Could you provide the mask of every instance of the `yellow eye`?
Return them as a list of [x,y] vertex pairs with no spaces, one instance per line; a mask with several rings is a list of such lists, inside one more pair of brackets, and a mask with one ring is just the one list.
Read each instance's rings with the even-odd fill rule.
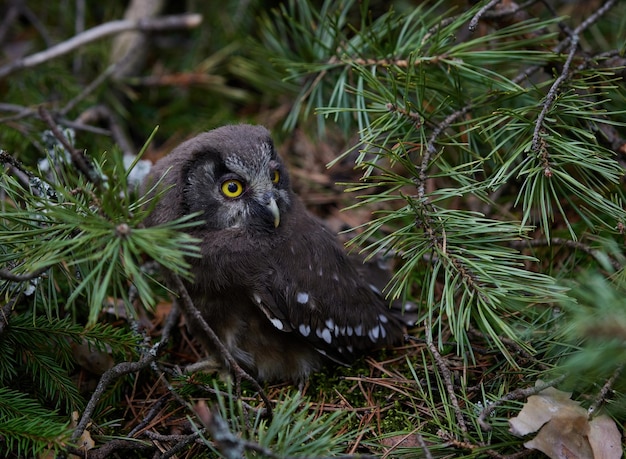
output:
[[238,197],[243,193],[244,189],[243,184],[241,181],[234,179],[230,179],[223,182],[221,186],[221,190],[224,195],[229,198],[234,198]]
[[272,183],[276,184],[279,182],[280,178],[280,174],[278,170],[274,170],[273,172],[272,170],[271,177]]

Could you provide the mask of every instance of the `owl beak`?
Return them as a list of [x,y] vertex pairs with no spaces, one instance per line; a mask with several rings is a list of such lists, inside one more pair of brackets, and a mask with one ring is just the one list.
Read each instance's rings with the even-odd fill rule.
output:
[[272,197],[267,204],[267,208],[270,212],[274,219],[274,225],[276,229],[279,226],[280,222],[280,212],[276,202],[274,198]]

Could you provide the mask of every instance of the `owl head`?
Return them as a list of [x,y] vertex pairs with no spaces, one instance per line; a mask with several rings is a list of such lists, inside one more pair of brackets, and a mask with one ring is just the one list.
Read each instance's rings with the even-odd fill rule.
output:
[[[167,206],[157,210],[153,215],[160,215],[163,221],[190,213],[199,212],[206,230],[221,230],[230,228],[251,229],[258,231],[271,231],[280,225],[280,219],[290,208],[292,197],[287,170],[277,154],[269,133],[263,126],[238,125],[221,127],[199,135],[181,144],[155,166],[161,170],[151,170],[151,176],[163,176],[162,186],[172,186],[166,199],[161,200],[156,206]],[[167,215],[177,209],[183,215]]]

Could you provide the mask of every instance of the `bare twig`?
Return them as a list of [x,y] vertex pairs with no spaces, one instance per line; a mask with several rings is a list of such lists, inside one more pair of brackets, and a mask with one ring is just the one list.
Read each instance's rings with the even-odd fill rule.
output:
[[490,9],[502,1],[503,0],[491,0],[486,4],[482,7],[480,9],[474,16],[469,23],[468,27],[471,32],[475,31],[482,16]]
[[[179,457],[177,455],[191,444],[195,442],[200,442],[200,444],[204,444],[202,441],[201,436],[205,429],[201,429],[203,430],[184,436],[178,436],[183,438],[177,440],[175,444],[169,449],[159,456],[154,456],[160,459],[168,459],[172,457]],[[152,437],[156,438],[152,432],[146,432],[152,439]]]
[[506,7],[502,4],[500,9],[489,11],[485,11],[481,16],[485,18],[491,20],[513,15],[521,11],[525,11],[527,8],[535,3],[537,3],[542,0],[528,0],[523,3],[507,2]]
[[[206,428],[218,450],[228,459],[238,459],[244,456],[245,446],[244,441],[230,431],[227,423],[216,410],[208,409],[204,400],[197,403],[196,412],[198,417]],[[264,456],[272,457],[275,455],[270,451],[265,451]]]
[[26,5],[26,2],[18,1],[18,4],[20,9],[20,13],[23,17],[27,19],[39,34],[43,40],[46,46],[52,46],[53,41],[49,34],[37,15]]
[[411,120],[415,127],[420,127],[422,123],[422,118],[420,114],[400,107],[394,104],[388,103],[385,107],[391,112],[396,112]]
[[[79,34],[85,31],[85,4],[86,0],[75,0],[76,10],[75,19],[74,23],[75,27],[75,34]],[[75,74],[78,74],[82,68],[83,62],[83,57],[81,53],[75,53],[73,60],[73,70]]]
[[138,440],[114,439],[109,441],[98,448],[89,450],[86,452],[80,448],[70,447],[67,448],[67,452],[79,457],[83,457],[87,459],[106,459],[112,457],[120,457],[119,455],[113,454],[123,451],[132,451],[136,453],[141,452],[145,453],[154,449],[155,449],[155,445]]
[[0,270],[0,279],[7,280],[13,282],[23,282],[31,280],[41,276],[43,273],[49,269],[49,265],[41,268],[30,273],[20,274],[16,274],[9,270],[2,268]]
[[39,115],[44,120],[51,130],[56,139],[59,141],[70,155],[72,162],[83,175],[89,180],[96,185],[100,185],[102,181],[102,178],[96,174],[87,157],[80,151],[72,146],[66,137],[61,131],[49,112],[43,107],[39,107]]
[[621,374],[624,369],[625,364],[621,363],[615,370],[613,374],[605,383],[600,391],[598,395],[587,411],[589,420],[593,417],[598,409],[606,400],[612,390],[616,380]]
[[219,352],[221,357],[225,360],[235,377],[236,390],[240,391],[240,384],[242,379],[249,381],[253,386],[265,403],[268,416],[271,417],[272,407],[269,399],[256,379],[249,375],[237,362],[229,351],[206,321],[194,304],[181,278],[174,273],[170,273],[169,278],[173,285],[174,290],[178,293],[181,301],[179,303],[188,319],[200,327],[206,336]]
[[433,459],[432,453],[430,451],[422,435],[419,432],[420,426],[407,434],[402,436],[395,444],[385,451],[385,453],[381,457],[381,459],[388,459],[389,457],[393,457],[394,451],[405,442],[408,438],[414,437],[417,443],[421,448],[425,459]]
[[104,373],[101,377],[84,411],[80,420],[71,437],[71,443],[74,443],[83,433],[87,426],[100,399],[109,385],[117,379],[127,374],[139,371],[149,367],[157,358],[169,340],[171,331],[177,323],[180,316],[180,310],[177,308],[172,308],[163,327],[160,341],[152,346],[150,350],[144,352],[139,361],[135,362],[123,362],[116,365]]
[[425,195],[425,187],[427,176],[426,172],[429,166],[431,156],[436,154],[436,150],[435,143],[442,132],[450,126],[456,120],[467,113],[472,109],[472,105],[469,104],[449,115],[433,129],[433,131],[427,142],[426,148],[423,154],[418,177],[418,195],[419,199],[424,199]]
[[[567,37],[557,44],[552,50],[553,53],[557,54],[562,52],[570,46],[571,36],[575,35],[579,35],[594,23],[598,21],[606,12],[615,5],[616,0],[609,0],[584,21],[573,31],[571,35]],[[512,81],[514,83],[519,84],[537,71],[544,67],[541,65],[536,65],[528,68],[516,76]],[[545,6],[549,6],[549,2],[544,2]]]
[[92,28],[46,50],[20,59],[0,68],[0,78],[3,78],[19,70],[33,67],[66,54],[82,46],[105,37],[127,31],[135,30],[145,32],[197,27],[202,22],[202,16],[198,14],[184,14],[155,18],[135,20],[124,20],[112,21]]
[[524,389],[518,389],[508,393],[499,399],[485,406],[482,411],[481,411],[477,420],[483,431],[491,431],[492,426],[486,422],[486,418],[498,407],[507,401],[524,399],[532,395],[535,395],[548,388],[556,386],[566,378],[567,374],[564,374],[550,381],[535,385],[537,386]]
[[444,361],[433,341],[431,327],[426,322],[425,327],[425,334],[427,347],[433,356],[444,380],[445,386],[457,420],[458,425],[462,432],[464,439],[467,439],[468,431],[460,405],[454,389],[451,372]]
[[127,437],[132,437],[134,436],[148,425],[149,422],[153,419],[159,414],[161,410],[171,398],[171,394],[167,393],[167,394],[161,397],[150,409],[147,415],[143,418],[141,422],[134,427],[128,434]]
[[[123,362],[116,365],[104,373],[100,379],[96,388],[92,395],[78,424],[71,437],[73,443],[81,436],[90,420],[96,406],[109,384],[127,374],[136,372],[149,367],[156,358],[157,354],[156,352],[143,353],[139,361],[135,362]],[[155,347],[159,348],[158,343]]]
[[102,84],[107,81],[116,69],[117,64],[111,64],[97,77],[86,86],[79,94],[74,97],[58,112],[60,116],[65,116],[98,87]]
[[614,6],[617,2],[617,0],[608,0],[599,8],[591,15],[580,24],[573,32],[574,34],[578,35],[588,28],[596,22]]
[[[148,53],[152,40],[146,34],[137,32],[125,32],[116,35],[112,40],[109,61],[118,63],[113,76],[113,80],[118,81],[124,78],[130,77],[139,74],[143,68],[147,59]],[[149,20],[157,17],[161,14],[167,3],[165,0],[131,0],[128,4],[124,13],[124,20]]]
[[11,26],[19,16],[20,11],[21,1],[14,0],[7,3],[10,3],[5,6],[4,12],[4,16],[0,24],[0,44],[2,44]]
[[21,172],[23,174],[30,179],[32,177],[32,173],[25,168],[19,160],[12,156],[4,150],[0,149],[0,163],[8,164],[10,166]]
[[104,122],[109,129],[109,134],[117,145],[119,146],[124,155],[135,156],[135,151],[131,142],[128,138],[114,112],[108,107],[104,105],[96,105],[85,110],[75,121],[83,125],[88,125],[89,123]]

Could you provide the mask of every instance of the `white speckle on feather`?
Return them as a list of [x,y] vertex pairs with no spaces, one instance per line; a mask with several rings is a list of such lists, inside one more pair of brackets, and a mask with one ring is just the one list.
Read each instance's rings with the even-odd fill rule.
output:
[[[329,329],[327,328],[325,328],[321,330],[321,334],[320,338],[322,338],[326,343],[330,344],[332,341],[332,337]],[[320,330],[318,330],[318,337],[320,334]]]
[[371,341],[376,343],[380,335],[380,330],[378,325],[373,328],[369,330],[368,335]]
[[271,322],[277,329],[282,330],[284,329],[284,325],[282,321],[276,318],[271,318],[273,319],[270,319]]
[[298,303],[302,304],[306,304],[308,302],[309,298],[309,294],[305,292],[298,292],[296,298]]
[[310,326],[305,324],[301,324],[300,326],[299,324],[299,330],[300,334],[306,337],[310,334],[311,328]]

